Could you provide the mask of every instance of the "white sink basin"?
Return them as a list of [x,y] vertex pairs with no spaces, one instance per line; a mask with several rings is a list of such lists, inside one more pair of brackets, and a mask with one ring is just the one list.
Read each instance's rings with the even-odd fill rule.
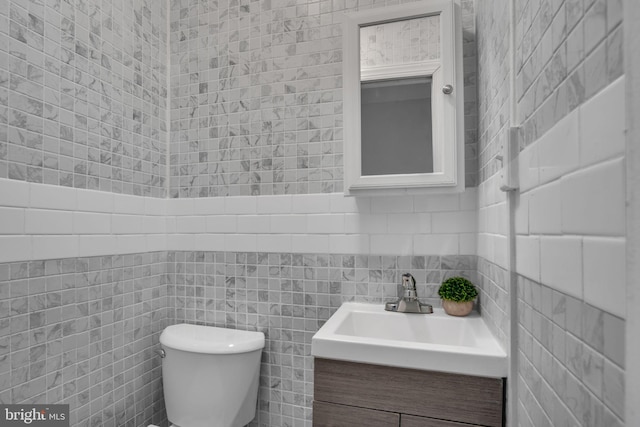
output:
[[312,338],[312,356],[319,357],[425,370],[429,370],[492,377],[506,377],[508,368],[507,355],[479,315],[475,313],[463,318],[448,316],[442,309],[434,308],[434,314],[409,314],[384,311],[384,304],[344,303]]

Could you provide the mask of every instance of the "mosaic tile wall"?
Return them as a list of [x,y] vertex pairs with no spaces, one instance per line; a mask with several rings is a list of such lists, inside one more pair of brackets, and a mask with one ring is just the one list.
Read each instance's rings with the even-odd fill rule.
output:
[[412,257],[331,255],[276,253],[197,252],[169,252],[167,265],[168,293],[175,304],[176,322],[193,322],[216,326],[263,331],[267,337],[261,370],[258,415],[251,426],[311,426],[311,405],[313,398],[313,359],[310,355],[312,336],[344,301],[382,302],[397,299],[402,273],[411,271],[418,283],[418,294],[423,301],[439,305],[437,289],[442,280],[453,275],[463,275],[475,281],[477,263],[474,255],[446,256],[416,256]]
[[597,426],[620,427],[624,426],[625,350],[625,321],[621,319],[570,296],[520,276],[518,280],[519,343],[519,425],[524,427],[565,426]]
[[159,334],[168,323],[168,302],[164,277],[166,266],[166,252],[133,255],[80,258],[0,264],[0,403],[68,403],[70,407],[70,425],[75,427],[86,426],[137,427],[164,420],[164,405],[162,394],[160,361],[154,354]]
[[[364,8],[385,6],[394,2],[268,2],[202,1],[172,1],[170,14],[171,80],[171,152],[170,159],[171,197],[207,197],[211,196],[327,193],[342,191],[342,57],[341,16],[346,12]],[[462,0],[465,100],[466,186],[477,185],[477,135],[475,26],[473,0]]]
[[[507,136],[510,124],[509,99],[510,95],[509,84],[510,65],[509,60],[509,2],[505,0],[477,3],[478,62],[480,82],[478,88],[479,121],[478,125],[479,141],[479,179],[480,183],[478,204],[479,208],[479,217],[487,220],[479,220],[479,282],[483,304],[483,317],[492,328],[492,332],[500,338],[504,347],[508,349],[509,331],[509,276],[502,259],[496,254],[504,252],[500,248],[507,244],[506,235],[506,224],[508,220],[504,214],[507,210],[505,194],[498,191],[495,179],[503,164],[497,157],[500,145]],[[491,227],[488,218],[497,218],[493,223],[505,222]],[[487,241],[488,251],[482,250],[484,241]]]
[[167,30],[166,3],[147,0],[57,0],[45,1],[8,0],[0,3],[0,177],[41,183],[157,197],[165,196],[167,68]]
[[499,341],[504,349],[509,349],[509,313],[508,308],[510,303],[509,298],[509,290],[507,287],[509,282],[508,271],[496,264],[489,261],[484,258],[479,257],[477,261],[478,266],[476,283],[480,291],[479,299],[481,308],[481,312],[483,319],[493,334]]
[[519,115],[518,122],[523,124],[521,148],[535,141],[570,111],[591,97],[623,74],[623,36],[622,25],[623,11],[622,0],[550,1],[516,0],[516,97]]

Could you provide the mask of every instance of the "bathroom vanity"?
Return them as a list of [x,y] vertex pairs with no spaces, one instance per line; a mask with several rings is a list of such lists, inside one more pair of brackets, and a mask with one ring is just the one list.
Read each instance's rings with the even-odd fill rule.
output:
[[507,372],[507,356],[478,314],[474,313],[463,318],[446,315],[441,308],[433,308],[433,314],[413,314],[385,311],[383,304],[348,303],[343,303],[312,338],[312,354],[314,358],[314,386],[313,425],[318,427],[385,426],[434,427],[475,426],[502,427],[504,423],[504,396]]
[[503,427],[505,379],[491,378],[393,367],[320,358],[315,358],[313,418],[313,426],[424,427],[460,427],[472,425],[478,426]]

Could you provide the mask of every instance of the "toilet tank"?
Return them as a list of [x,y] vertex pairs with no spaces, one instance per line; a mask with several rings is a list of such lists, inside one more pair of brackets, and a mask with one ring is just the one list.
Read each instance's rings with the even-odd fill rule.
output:
[[168,418],[171,423],[181,427],[238,427],[245,426],[255,417],[261,354],[264,343],[264,333],[188,324],[177,324],[165,328],[160,337],[160,342],[165,354],[162,363],[163,387]]

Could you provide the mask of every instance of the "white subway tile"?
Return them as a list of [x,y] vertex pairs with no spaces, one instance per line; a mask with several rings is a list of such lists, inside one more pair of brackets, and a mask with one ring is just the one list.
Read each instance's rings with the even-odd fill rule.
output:
[[348,197],[343,194],[345,193],[332,193],[330,196],[330,212],[349,213],[356,213],[365,214],[371,212],[371,198],[367,197]]
[[73,212],[73,234],[111,234],[111,215],[105,213],[83,212]]
[[137,215],[143,215],[145,212],[145,199],[144,197],[125,194],[114,194],[114,213],[128,214]]
[[213,216],[206,216],[206,231],[209,233],[235,233],[237,230],[237,215],[215,215]]
[[459,198],[460,210],[473,210],[473,211],[477,210],[478,204],[478,192],[476,187],[467,187],[463,192],[458,195]]
[[271,223],[269,215],[237,215],[237,233],[253,233],[266,234],[270,233],[270,227]]
[[67,210],[72,211],[77,209],[77,189],[52,185],[48,185],[32,183],[30,186],[30,206],[36,208],[62,210]]
[[477,231],[477,217],[475,211],[459,211],[457,212],[435,212],[432,214],[432,233],[454,233],[473,232]]
[[221,234],[196,234],[195,237],[194,250],[201,251],[224,251],[224,236]]
[[293,205],[293,196],[289,195],[265,195],[257,198],[257,214],[269,214],[280,213],[285,214],[292,213]]
[[574,110],[557,123],[554,127],[545,134],[536,142],[539,151],[540,183],[545,183],[565,175],[569,172],[577,169],[579,165],[579,119],[578,110]]
[[160,251],[164,251],[168,250],[167,241],[167,235],[163,234],[150,234],[146,235],[147,245],[148,250],[153,252]]
[[477,251],[477,233],[460,233],[459,236],[459,253],[465,255],[475,255]]
[[117,236],[113,235],[80,235],[78,238],[78,256],[82,257],[99,256],[116,254],[118,253]]
[[345,223],[344,214],[334,213],[336,214],[311,214],[307,215],[307,233],[330,234],[339,234],[344,233]]
[[530,219],[529,217],[530,207],[530,193],[520,194],[517,200],[515,208],[515,215],[514,213],[515,221],[515,230],[516,234],[525,234],[525,235],[530,233],[529,223]]
[[369,254],[369,236],[361,234],[354,234],[352,235],[329,235],[329,252],[339,254]]
[[167,244],[168,250],[185,251],[192,251],[195,246],[195,240],[198,235],[194,234],[173,234],[167,236]]
[[540,282],[540,238],[537,236],[516,236],[516,269],[517,273],[536,281]]
[[388,215],[384,214],[355,214],[347,213],[345,216],[345,233],[350,234],[363,234],[384,233],[388,228]]
[[582,239],[578,237],[555,236],[542,236],[540,240],[540,254],[541,280],[543,284],[578,298],[583,298],[582,279]]
[[10,208],[0,207],[0,234],[25,234],[25,209],[17,208]]
[[493,248],[494,242],[491,235],[486,233],[479,233],[477,238],[478,240],[477,255],[490,261],[493,256],[494,250]]
[[78,241],[78,237],[73,235],[55,236],[45,236],[40,235],[36,236],[33,236],[32,241],[33,248],[32,259],[38,260],[47,259],[76,258],[74,257],[82,256],[79,252]]
[[504,202],[499,204],[494,204],[485,208],[481,209],[482,217],[477,221],[478,226],[483,223],[484,227],[482,230],[488,233],[506,235],[508,231],[508,221],[507,217],[508,211],[508,207]]
[[580,163],[582,167],[624,154],[625,148],[625,110],[625,80],[624,75],[579,107],[581,136],[580,143]]
[[[388,233],[393,234],[397,233],[402,234],[418,234],[416,233],[424,234],[432,232],[431,221],[431,213],[413,213],[411,214],[388,214]],[[384,230],[380,230],[377,232],[381,232]]]
[[256,237],[256,250],[260,252],[276,252],[287,253],[292,251],[292,236],[288,234],[272,235],[274,234],[258,234]]
[[0,235],[0,262],[7,262],[22,261],[32,259],[32,243],[31,236],[24,236]]
[[436,254],[441,255],[452,255],[459,254],[459,234],[421,234],[413,236],[414,246],[413,254],[418,255],[432,255]]
[[9,179],[0,178],[0,203],[4,206],[24,207],[28,207],[30,202],[30,184],[26,182]]
[[272,233],[307,233],[307,216],[295,214],[296,215],[271,215],[271,221],[270,228]]
[[145,197],[145,211],[144,213],[148,216],[162,216],[166,215],[167,205],[167,199],[156,198],[150,197]]
[[165,217],[159,216],[143,216],[142,221],[143,225],[142,232],[146,234],[157,234],[166,233],[166,221]]
[[[373,197],[371,200],[371,212],[375,214],[378,213],[409,213],[414,212],[414,196],[401,195],[403,196],[385,196]],[[417,213],[422,211],[416,210]]]
[[520,192],[524,193],[533,188],[537,187],[540,181],[539,174],[539,166],[538,145],[535,143],[528,146],[518,154],[518,168]]
[[174,216],[168,216],[166,217],[165,218],[165,222],[166,232],[168,235],[177,233],[177,224],[176,217]]
[[147,240],[145,236],[141,234],[133,234],[129,235],[117,235],[117,250],[119,254],[128,254],[146,252],[147,250]]
[[529,229],[532,234],[562,234],[562,214],[563,194],[561,186],[561,181],[556,181],[551,183],[541,186],[530,192],[529,207]]
[[200,233],[207,229],[207,217],[203,216],[176,216],[176,229],[177,233],[181,234],[192,233]]
[[456,211],[460,209],[460,197],[456,194],[446,195],[418,195],[413,197],[414,212],[433,212],[452,211]]
[[584,296],[585,301],[592,305],[622,318],[626,318],[626,247],[624,238],[609,238],[585,237],[583,241],[583,258]]
[[204,197],[193,200],[193,210],[191,214],[186,211],[191,208],[187,205],[189,204],[179,205],[180,210],[180,214],[188,215],[192,214],[199,215],[210,215],[223,214],[225,211],[225,197]]
[[173,199],[166,199],[166,211],[168,215],[194,215],[195,211],[195,203],[196,199],[190,198],[175,198]]
[[230,214],[257,214],[257,197],[253,196],[235,196],[233,197],[225,197],[225,213]]
[[388,254],[401,255],[412,255],[414,250],[413,243],[413,235],[409,234],[398,234],[394,235],[384,234],[375,234],[370,236],[370,254],[377,254],[384,255]]
[[73,217],[72,212],[68,211],[56,210],[32,209],[27,209],[25,217],[25,232],[28,234],[73,234]]
[[249,252],[253,252],[257,250],[256,239],[256,235],[252,234],[224,234],[224,243],[225,251]]
[[292,199],[293,201],[292,212],[296,214],[313,213],[325,213],[330,211],[330,194],[302,194],[300,195],[294,195]]
[[508,244],[508,240],[506,236],[500,235],[493,235],[492,238],[494,240],[493,249],[494,251],[492,256],[489,260],[493,262],[502,268],[507,269],[509,264]]
[[88,190],[77,190],[77,197],[78,211],[96,212],[111,213],[114,211],[114,194],[112,193],[102,191]]
[[625,194],[626,180],[624,170],[624,160],[620,158],[593,166],[566,177],[561,181],[562,187],[562,231],[567,234],[622,236],[625,232]]
[[328,253],[329,249],[329,236],[325,235],[313,235],[307,234],[303,235],[297,234],[299,235],[291,235],[291,241],[292,251],[299,253],[319,253],[321,254]]
[[111,232],[114,234],[136,234],[140,233],[143,228],[142,222],[143,216],[137,215],[131,215],[113,214],[111,217]]

